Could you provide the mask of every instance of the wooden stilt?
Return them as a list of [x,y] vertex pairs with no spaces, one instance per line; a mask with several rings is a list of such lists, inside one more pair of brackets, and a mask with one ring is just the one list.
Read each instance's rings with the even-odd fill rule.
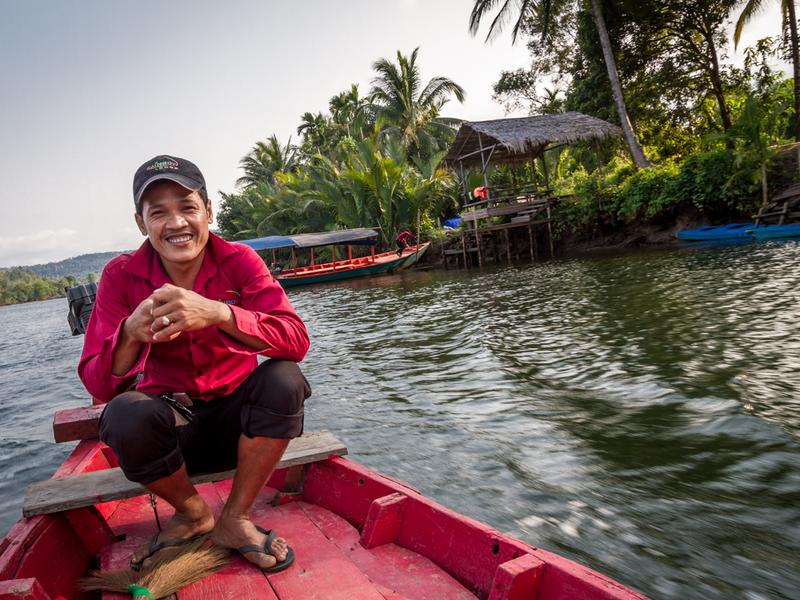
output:
[[[491,194],[489,190],[488,181],[487,170],[488,164],[485,159],[483,146],[480,132],[478,135],[479,145],[482,167],[482,172],[484,184],[487,194],[487,199],[491,198]],[[477,221],[476,226],[477,228]]]
[[468,234],[468,230],[462,234],[462,239],[461,237],[462,243],[463,263],[464,269],[467,269],[468,265],[467,261],[466,238]]
[[534,261],[534,249],[533,230],[533,226],[529,223],[528,227],[529,239],[529,247],[530,257],[532,264]]
[[483,261],[481,245],[481,239],[480,234],[477,228],[477,220],[476,223],[476,227],[475,232],[477,244],[478,265],[481,269],[483,265]]
[[535,227],[532,227],[533,233],[533,250],[534,260],[538,258],[538,252],[537,245],[538,243],[536,231]]
[[555,257],[554,256],[554,249],[552,232],[551,213],[551,208],[548,200],[547,209],[547,220],[548,238],[551,258]]
[[508,264],[510,267],[512,263],[511,254],[511,250],[510,237],[508,229],[504,229],[505,238],[506,246],[506,251]]

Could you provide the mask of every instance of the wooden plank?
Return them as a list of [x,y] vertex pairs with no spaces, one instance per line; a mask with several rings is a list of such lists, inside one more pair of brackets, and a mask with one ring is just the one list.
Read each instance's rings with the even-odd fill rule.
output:
[[266,528],[275,528],[280,536],[284,538],[294,550],[296,557],[295,563],[287,570],[267,576],[269,583],[280,599],[323,600],[385,600],[371,580],[328,539],[305,513],[300,503],[291,503],[277,508],[259,503],[251,512],[252,521]]
[[384,598],[396,600],[405,598],[420,599],[475,600],[475,596],[431,560],[393,543],[385,544],[369,550],[363,547],[359,542],[360,537],[358,530],[340,516],[316,505],[300,502],[298,505],[330,541],[374,583]]
[[83,407],[61,410],[54,413],[53,428],[54,438],[56,442],[63,442],[88,439],[98,437],[98,425],[100,417],[105,405],[97,405],[95,406]]
[[[116,468],[81,474],[35,483],[28,487],[22,513],[27,517],[39,514],[48,514],[91,505],[98,503],[134,497],[148,492],[140,485],[127,480],[120,469]],[[343,455],[347,453],[346,446],[328,431],[322,431],[306,434],[291,441],[277,468],[283,468],[320,461],[335,455]],[[225,472],[199,475],[191,477],[193,483],[197,484],[222,480],[233,476],[234,470]]]

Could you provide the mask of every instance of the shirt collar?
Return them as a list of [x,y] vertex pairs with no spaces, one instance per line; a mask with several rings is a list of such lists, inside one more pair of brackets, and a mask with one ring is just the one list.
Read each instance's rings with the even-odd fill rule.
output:
[[125,270],[134,275],[142,278],[151,282],[156,288],[170,281],[157,254],[148,240],[145,240],[126,265]]
[[222,264],[228,256],[236,253],[236,248],[213,233],[209,232],[209,239],[206,246],[202,265],[196,279],[194,286],[195,290],[201,290],[205,284],[218,270],[218,266]]

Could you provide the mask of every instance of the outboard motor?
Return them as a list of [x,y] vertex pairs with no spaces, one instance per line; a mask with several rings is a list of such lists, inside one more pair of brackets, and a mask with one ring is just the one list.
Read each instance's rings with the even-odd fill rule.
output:
[[68,320],[73,336],[83,334],[85,334],[94,304],[97,290],[97,284],[93,282],[85,285],[80,285],[70,288],[65,288],[66,293],[69,306]]

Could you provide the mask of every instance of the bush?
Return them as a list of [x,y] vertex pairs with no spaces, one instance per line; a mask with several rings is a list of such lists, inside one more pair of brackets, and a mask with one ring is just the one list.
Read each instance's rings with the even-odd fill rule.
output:
[[756,175],[759,167],[736,159],[733,153],[723,149],[688,156],[683,162],[679,173],[670,193],[681,201],[692,205],[699,210],[711,215],[715,213],[746,212],[752,211],[757,206],[760,183]]
[[678,172],[678,167],[673,161],[667,161],[666,163],[646,169],[642,169],[636,172],[627,179],[622,186],[621,197],[617,213],[620,217],[629,219],[637,217],[656,218],[670,212],[677,207],[681,199],[674,194],[674,187]]
[[560,205],[558,231],[569,230],[593,236],[603,226],[617,227],[620,221],[642,220],[656,221],[675,216],[677,211],[693,207],[711,218],[729,218],[753,212],[758,207],[760,187],[758,165],[741,153],[736,155],[725,149],[691,155],[681,162],[667,161],[659,165],[636,171],[630,163],[616,160],[590,174],[580,168],[557,183],[556,192],[561,195],[570,194]]

